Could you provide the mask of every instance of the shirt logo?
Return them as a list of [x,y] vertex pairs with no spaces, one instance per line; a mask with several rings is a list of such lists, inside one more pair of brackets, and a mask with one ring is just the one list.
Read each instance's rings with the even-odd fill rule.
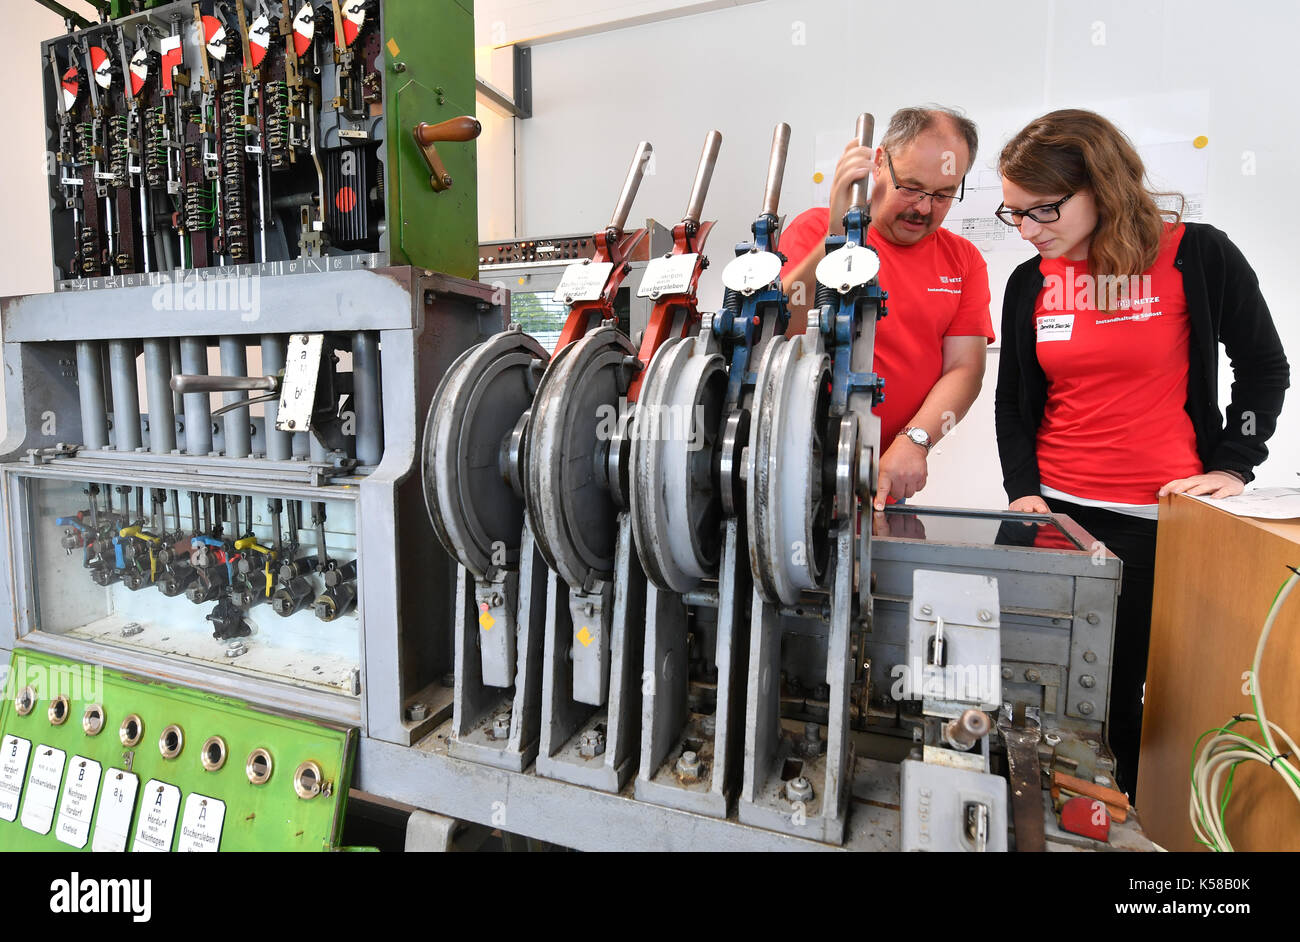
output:
[[942,287],[931,287],[927,288],[927,292],[934,293],[946,293],[960,295],[962,291],[961,287],[963,278],[960,276],[939,275],[938,278]]

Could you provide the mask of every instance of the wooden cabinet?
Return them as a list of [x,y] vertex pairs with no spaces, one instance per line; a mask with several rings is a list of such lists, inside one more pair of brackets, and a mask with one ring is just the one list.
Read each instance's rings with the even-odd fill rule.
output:
[[[1264,620],[1277,590],[1290,575],[1287,565],[1300,567],[1300,521],[1274,522],[1237,517],[1194,499],[1176,496],[1161,501],[1151,642],[1146,687],[1137,805],[1146,832],[1155,841],[1171,851],[1200,849],[1189,820],[1190,770],[1194,744],[1203,732],[1220,727],[1236,713],[1255,712],[1244,687]],[[1225,824],[1228,837],[1239,851],[1300,850],[1300,804],[1275,772],[1256,762],[1239,764]],[[1283,607],[1271,633],[1259,674],[1268,718],[1300,741],[1300,591],[1297,587]],[[1236,727],[1246,735],[1259,739],[1258,726],[1250,721]]]

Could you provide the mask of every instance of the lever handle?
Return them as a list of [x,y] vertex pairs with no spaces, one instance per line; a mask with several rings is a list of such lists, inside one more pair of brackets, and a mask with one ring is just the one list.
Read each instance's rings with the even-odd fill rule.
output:
[[683,222],[698,224],[702,214],[703,206],[708,190],[723,136],[718,130],[711,130],[707,136],[698,166]]
[[279,387],[279,378],[274,376],[248,377],[234,377],[207,375],[182,374],[173,376],[170,381],[171,391],[182,394],[265,390],[275,392]]
[[471,116],[460,116],[432,125],[422,122],[413,128],[413,137],[424,158],[430,172],[430,185],[433,190],[439,192],[450,188],[453,182],[435,147],[437,142],[467,142],[477,138],[481,131],[481,123]]
[[633,162],[629,169],[608,227],[622,233],[638,190],[644,176],[646,165],[653,154],[653,148],[649,141],[642,141],[638,145]]
[[777,125],[774,131],[762,207],[763,215],[777,216],[791,130],[789,125],[783,122]]
[[[874,131],[874,117],[869,113],[863,113],[857,119],[855,131],[855,137],[858,144],[865,147],[871,147]],[[867,194],[866,177],[854,182],[851,187],[849,208],[861,210],[867,205]]]

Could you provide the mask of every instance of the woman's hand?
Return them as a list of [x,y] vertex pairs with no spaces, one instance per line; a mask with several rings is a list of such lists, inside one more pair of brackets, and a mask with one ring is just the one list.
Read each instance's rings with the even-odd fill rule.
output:
[[1243,482],[1232,474],[1220,471],[1214,471],[1207,473],[1170,481],[1159,490],[1158,497],[1163,497],[1169,494],[1185,494],[1189,496],[1200,496],[1207,495],[1213,498],[1221,498],[1233,496],[1242,493],[1244,486]]
[[1047,514],[1051,512],[1044,499],[1038,496],[1029,495],[1018,499],[1011,503],[1009,509],[1014,512]]

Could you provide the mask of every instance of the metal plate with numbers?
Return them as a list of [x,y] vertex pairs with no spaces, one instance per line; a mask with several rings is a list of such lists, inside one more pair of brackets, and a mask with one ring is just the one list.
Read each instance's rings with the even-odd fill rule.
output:
[[733,259],[724,269],[722,275],[723,284],[727,288],[747,296],[767,287],[777,280],[783,267],[780,257],[771,252],[748,252]]
[[873,248],[852,243],[846,244],[823,258],[816,267],[816,278],[818,282],[842,293],[860,285],[867,284],[878,275],[880,268],[880,260]]
[[309,430],[324,342],[324,334],[291,334],[289,338],[284,376],[281,386],[281,394],[276,420],[276,429],[283,431],[302,431]]

